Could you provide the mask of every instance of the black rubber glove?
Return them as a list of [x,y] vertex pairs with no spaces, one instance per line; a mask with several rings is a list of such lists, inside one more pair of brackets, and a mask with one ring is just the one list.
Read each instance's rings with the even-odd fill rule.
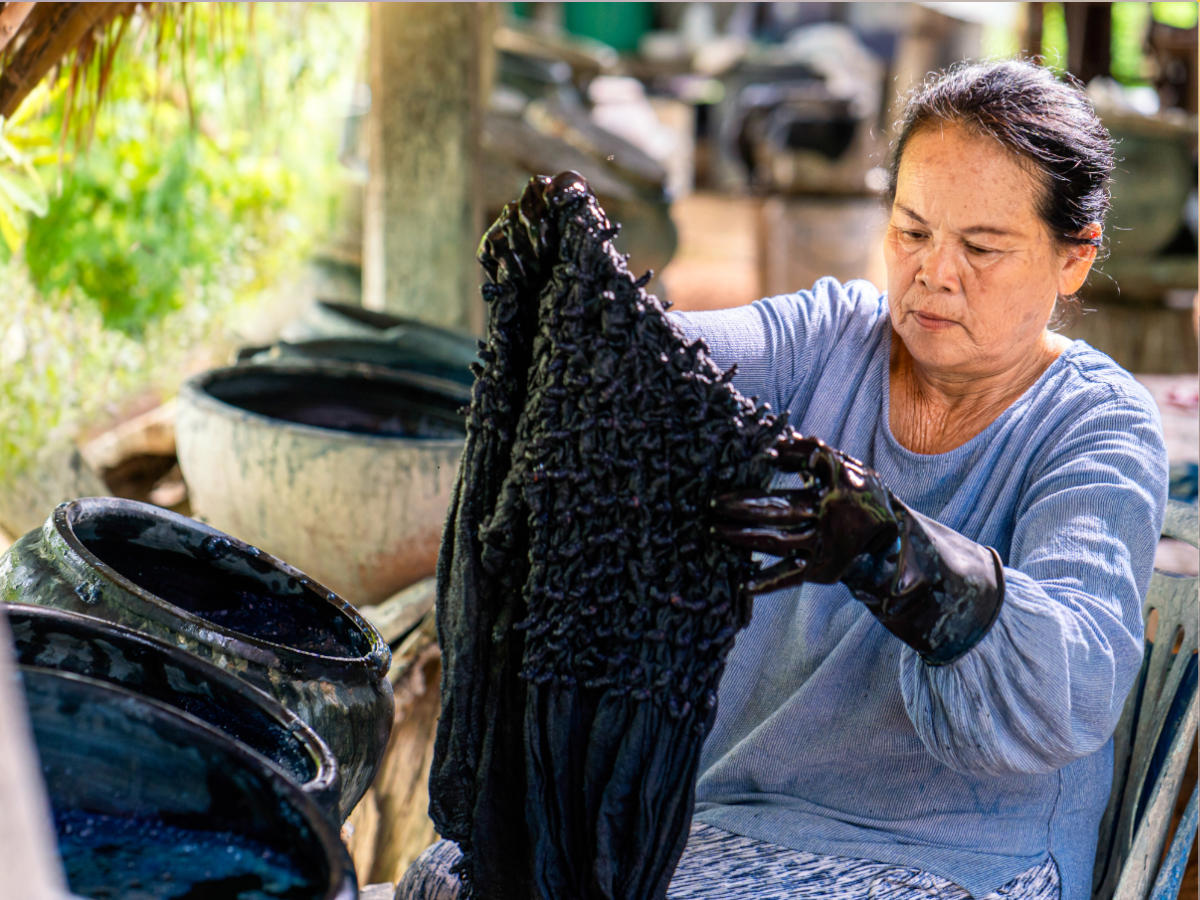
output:
[[750,593],[761,593],[805,581],[845,584],[882,624],[932,665],[946,664],[960,658],[987,633],[999,612],[1004,592],[1003,567],[996,552],[906,507],[883,485],[877,473],[856,460],[816,439],[788,430],[777,445],[776,468],[802,476],[801,486],[722,495],[714,501],[715,529],[729,543],[782,557],[781,561],[763,569],[745,586]]

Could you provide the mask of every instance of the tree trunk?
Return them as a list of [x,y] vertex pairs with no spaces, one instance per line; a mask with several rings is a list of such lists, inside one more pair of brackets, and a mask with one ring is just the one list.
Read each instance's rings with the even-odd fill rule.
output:
[[416,317],[432,323],[482,332],[483,310],[478,294],[479,270],[473,256],[483,227],[478,178],[479,129],[491,78],[491,35],[497,15],[495,5],[483,3],[374,3],[371,9],[369,49],[371,102],[367,131],[369,172],[364,212],[363,298],[365,307]]

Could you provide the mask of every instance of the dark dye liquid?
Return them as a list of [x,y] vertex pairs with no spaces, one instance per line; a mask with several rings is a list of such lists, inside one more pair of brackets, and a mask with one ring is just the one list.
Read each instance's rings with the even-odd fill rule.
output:
[[222,568],[218,560],[203,559],[171,550],[147,547],[131,541],[121,534],[107,534],[99,522],[90,528],[76,527],[76,533],[87,549],[126,578],[164,600],[220,626],[269,642],[317,654],[344,658],[362,656],[370,651],[369,641],[345,615],[314,592],[298,586],[295,593],[277,594],[252,576]]
[[124,817],[72,810],[54,814],[58,845],[70,890],[77,895],[98,900],[117,897],[121,900],[193,900],[227,898],[254,900],[270,898],[314,898],[323,895],[325,885],[315,887],[286,854],[241,835],[171,826],[149,819]]
[[465,424],[458,412],[460,400],[396,380],[338,377],[316,373],[294,373],[257,370],[214,381],[205,389],[213,396],[227,403],[258,414],[301,424],[358,434],[415,439],[459,439],[465,436]]

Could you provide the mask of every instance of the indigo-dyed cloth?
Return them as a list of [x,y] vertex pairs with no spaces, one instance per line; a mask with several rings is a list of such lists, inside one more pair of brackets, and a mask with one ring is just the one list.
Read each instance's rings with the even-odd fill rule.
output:
[[644,292],[612,245],[614,230],[579,176],[565,174],[553,180],[536,177],[486,234],[479,256],[488,273],[489,326],[467,421],[467,439],[439,560],[437,618],[443,661],[442,704],[430,781],[430,811],[439,833],[461,846],[464,894],[485,900],[654,900],[662,897],[687,838],[699,752],[713,715],[720,673],[735,633],[749,619],[749,600],[739,589],[754,568],[751,554],[730,547],[711,534],[706,516],[710,500],[725,489],[764,488],[770,477],[768,454],[783,424],[738,394],[698,342],[685,342],[656,299]]
[[[870,861],[824,856],[790,849],[727,832],[701,823],[695,823],[667,893],[667,900],[970,900],[967,891],[945,878],[912,868]],[[456,845],[443,839],[425,850],[399,883],[395,900],[459,900],[459,881],[452,871],[462,857]],[[1049,858],[1020,874],[980,900],[1057,900],[1060,895],[1060,878],[1054,861]]]
[[1100,819],[1112,784],[1112,732],[1140,664],[1143,645],[1142,609],[1166,502],[1167,463],[1158,412],[1149,394],[1111,359],[1081,341],[1074,342],[1019,399],[973,439],[946,454],[917,454],[898,444],[889,427],[889,356],[892,337],[884,295],[867,282],[823,279],[808,291],[772,298],[735,310],[671,315],[691,337],[704,337],[720,366],[739,365],[735,386],[789,413],[790,424],[866,462],[905,504],[997,552],[1005,564],[1006,594],[997,622],[979,644],[953,664],[933,668],[888,632],[840,585],[806,585],[756,597],[752,622],[737,638],[720,685],[718,717],[703,749],[695,819],[732,832],[804,851],[906,865],[943,876],[981,897],[1049,856],[1058,864],[1066,900],[1087,900]]

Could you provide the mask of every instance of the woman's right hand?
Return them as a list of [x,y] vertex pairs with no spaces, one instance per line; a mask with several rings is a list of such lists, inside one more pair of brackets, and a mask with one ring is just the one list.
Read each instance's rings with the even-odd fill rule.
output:
[[874,471],[855,459],[813,437],[806,437],[789,428],[780,438],[774,450],[776,469],[802,476],[802,486],[724,494],[714,500],[715,531],[731,544],[781,557],[781,561],[762,570],[746,587],[753,593],[761,593],[804,581],[837,583],[860,555],[884,552],[895,542],[899,528],[892,506],[892,496]]

